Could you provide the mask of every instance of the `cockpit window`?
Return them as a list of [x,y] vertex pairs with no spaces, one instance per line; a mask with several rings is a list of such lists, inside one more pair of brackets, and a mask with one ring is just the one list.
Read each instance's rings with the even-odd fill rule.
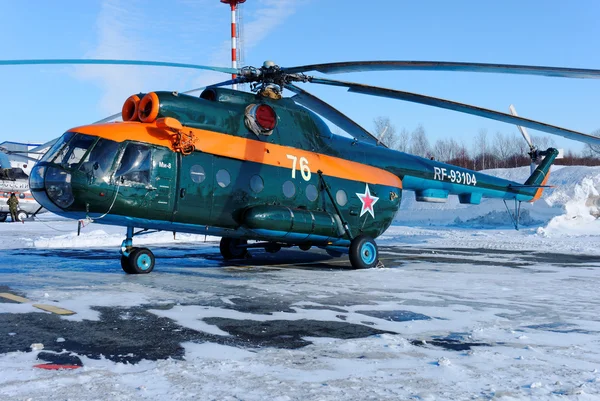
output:
[[54,144],[46,153],[40,160],[40,162],[44,161],[48,161],[54,158],[59,151],[66,145],[75,134],[72,132],[67,132],[57,140]]
[[108,182],[109,176],[109,172],[118,150],[119,143],[111,140],[100,138],[86,156],[79,170],[89,174],[94,177],[104,179],[105,182]]
[[66,167],[73,167],[79,163],[87,151],[97,138],[82,134],[76,134],[76,136],[70,141],[68,145],[62,148],[59,152],[54,162],[62,165]]
[[132,143],[128,143],[126,147],[116,174],[117,179],[121,181],[122,184],[137,183],[145,185],[149,185],[150,179],[151,155],[150,147],[140,144]]

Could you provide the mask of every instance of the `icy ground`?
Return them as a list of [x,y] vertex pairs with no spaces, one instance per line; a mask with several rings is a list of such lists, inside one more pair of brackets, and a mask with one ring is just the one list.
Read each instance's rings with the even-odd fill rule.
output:
[[[503,400],[600,400],[600,221],[592,216],[585,200],[598,194],[600,168],[562,168],[552,172],[550,184],[558,185],[534,205],[523,205],[523,227],[515,232],[501,202],[488,200],[477,206],[458,205],[454,198],[444,205],[415,203],[407,193],[395,224],[378,240],[385,268],[357,271],[345,270],[347,258],[331,259],[321,252],[284,252],[273,257],[257,251],[246,267],[222,263],[214,239],[181,234],[161,233],[140,237],[136,244],[149,244],[158,257],[155,272],[146,276],[126,276],[119,267],[118,250],[124,230],[91,223],[77,238],[75,223],[44,214],[38,222],[0,224],[0,290],[75,311],[76,315],[60,317],[34,308],[31,303],[0,302],[0,400],[410,400],[498,399]],[[74,370],[45,370],[34,368],[42,352],[62,352],[79,359],[84,366]],[[523,182],[528,168],[493,172]]]

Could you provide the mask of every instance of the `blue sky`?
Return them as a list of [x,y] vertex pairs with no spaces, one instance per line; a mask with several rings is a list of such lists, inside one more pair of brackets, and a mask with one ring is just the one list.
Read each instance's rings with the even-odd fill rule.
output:
[[[245,64],[259,66],[268,58],[286,66],[338,61],[369,60],[422,60],[463,61],[589,68],[600,69],[600,47],[597,17],[600,13],[600,3],[590,0],[575,2],[555,1],[425,1],[247,0],[243,7],[245,55]],[[84,1],[78,0],[17,2],[1,0],[0,53],[3,59],[34,58],[124,58],[230,66],[229,8],[217,0],[130,0]],[[183,91],[228,78],[223,74],[153,67],[13,66],[0,68],[0,82],[4,92],[0,105],[5,117],[0,140],[47,141],[75,126],[89,123],[120,111],[123,102],[130,94],[154,90],[172,90]],[[590,80],[447,72],[378,72],[329,75],[335,79],[360,82],[441,97],[503,111],[513,102],[520,115],[588,133],[600,128],[599,105],[600,80]],[[388,115],[397,127],[412,130],[422,123],[431,140],[452,137],[470,146],[479,131],[517,133],[516,127],[502,123],[421,105],[348,93],[343,89],[304,85],[305,89],[320,96],[368,129],[373,129],[373,118]],[[579,143],[556,137],[558,146],[579,150],[583,147]]]

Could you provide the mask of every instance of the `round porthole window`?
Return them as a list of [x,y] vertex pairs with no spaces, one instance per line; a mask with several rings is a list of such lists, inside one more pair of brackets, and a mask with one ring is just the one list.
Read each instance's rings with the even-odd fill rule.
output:
[[289,198],[293,197],[295,195],[296,189],[294,183],[291,181],[285,181],[283,185],[283,192],[285,197]]
[[318,196],[318,192],[316,186],[312,184],[309,184],[306,188],[306,197],[307,197],[309,201],[314,201],[316,200]]
[[192,181],[196,183],[200,183],[204,181],[206,177],[204,168],[202,166],[198,165],[193,165],[190,170],[190,174]]
[[20,199],[25,199],[25,194],[24,193],[20,193],[19,196]]
[[264,188],[264,182],[260,175],[255,175],[251,177],[250,182],[250,187],[252,191],[256,193],[260,193]]
[[348,200],[346,192],[343,190],[338,190],[336,194],[336,200],[339,206],[344,206],[347,204]]
[[231,180],[229,172],[226,170],[222,169],[217,172],[216,176],[217,182],[219,186],[224,188],[228,186],[230,184]]

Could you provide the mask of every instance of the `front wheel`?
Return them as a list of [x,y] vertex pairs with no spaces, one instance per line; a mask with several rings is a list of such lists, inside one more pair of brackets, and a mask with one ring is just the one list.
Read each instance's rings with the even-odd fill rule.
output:
[[349,257],[351,264],[354,269],[365,269],[375,267],[378,261],[378,248],[374,240],[368,236],[360,235],[352,240],[349,251]]
[[149,249],[145,248],[134,248],[130,253],[128,257],[122,256],[121,259],[121,264],[124,271],[129,274],[146,274],[150,273],[153,269],[155,264],[155,256]]
[[7,219],[7,214],[5,213],[0,213],[0,222],[5,222]]

